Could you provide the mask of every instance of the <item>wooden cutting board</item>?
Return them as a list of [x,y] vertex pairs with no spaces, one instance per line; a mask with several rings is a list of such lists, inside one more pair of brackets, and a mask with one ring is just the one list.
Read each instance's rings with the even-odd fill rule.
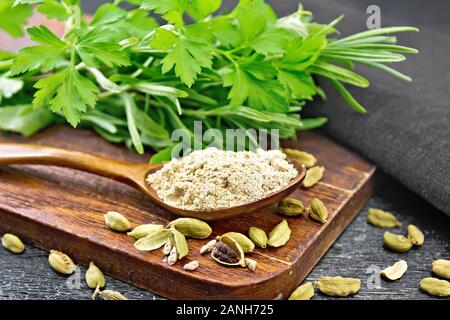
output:
[[[309,190],[299,189],[292,196],[308,204],[313,197],[321,198],[329,210],[329,222],[323,225],[304,217],[287,218],[292,234],[288,244],[279,248],[256,249],[249,257],[259,262],[255,273],[243,268],[228,268],[218,264],[208,255],[201,256],[198,249],[209,240],[189,240],[189,256],[171,266],[167,265],[160,250],[147,253],[134,250],[133,239],[125,234],[115,233],[105,227],[102,215],[110,210],[119,211],[128,217],[134,226],[145,223],[156,223],[165,224],[177,217],[152,204],[142,193],[120,183],[86,173],[64,168],[36,166],[12,166],[0,168],[0,233],[11,232],[25,239],[27,243],[47,250],[56,249],[69,254],[75,262],[84,265],[93,260],[105,273],[122,280],[166,297],[176,299],[284,299],[305,277],[363,206],[371,192],[371,181],[375,168],[365,160],[315,132],[300,133],[298,141],[286,141],[283,145],[302,149],[315,154],[321,164],[327,168],[323,181]],[[120,146],[109,144],[88,130],[76,130],[63,126],[55,126],[27,140],[15,135],[0,135],[0,142],[32,143],[60,147],[123,160],[138,162],[148,161],[148,156],[139,156]],[[221,222],[212,223],[213,231],[211,238],[229,231],[246,233],[251,226],[259,227],[268,232],[284,218],[266,209],[248,215]],[[201,266],[193,272],[184,271],[182,265],[193,260],[198,260]]]

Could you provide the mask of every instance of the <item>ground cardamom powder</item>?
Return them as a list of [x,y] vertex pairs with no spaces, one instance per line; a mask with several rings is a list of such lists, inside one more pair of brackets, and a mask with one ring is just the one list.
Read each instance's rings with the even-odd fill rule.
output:
[[187,210],[204,211],[241,205],[259,200],[285,187],[298,173],[294,166],[287,161],[284,154],[278,150],[265,151],[259,148],[256,152],[244,151],[235,152],[220,150],[216,148],[208,148],[203,150],[197,150],[185,157],[173,160],[165,164],[162,169],[148,176],[147,181],[163,201],[173,206]]

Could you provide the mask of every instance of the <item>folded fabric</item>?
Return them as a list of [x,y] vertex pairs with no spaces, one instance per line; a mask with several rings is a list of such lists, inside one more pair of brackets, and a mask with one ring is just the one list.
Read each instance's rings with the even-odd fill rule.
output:
[[[405,62],[394,64],[393,67],[414,78],[412,83],[407,83],[375,70],[359,69],[371,82],[369,89],[348,88],[367,109],[368,113],[364,115],[354,113],[333,89],[320,79],[321,85],[325,86],[328,97],[326,101],[316,101],[306,108],[309,115],[324,115],[329,118],[329,122],[324,129],[329,135],[359,152],[445,213],[450,216],[450,43],[449,39],[450,25],[442,20],[442,12],[450,12],[450,2],[432,1],[426,3],[427,13],[423,16],[423,1],[378,1],[381,11],[382,25],[411,25],[421,28],[420,33],[400,34],[402,44],[417,48],[421,52],[415,56],[409,56]],[[368,5],[368,1],[338,1],[317,0],[305,2],[305,6],[315,13],[316,19],[323,22],[342,13],[346,20],[338,27],[345,34],[363,30],[367,16],[365,9]],[[436,17],[435,21],[429,17]]]

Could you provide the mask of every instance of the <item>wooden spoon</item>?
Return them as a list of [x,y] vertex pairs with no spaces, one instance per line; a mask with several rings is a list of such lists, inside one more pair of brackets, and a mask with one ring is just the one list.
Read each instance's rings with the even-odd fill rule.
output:
[[21,164],[53,165],[67,167],[88,172],[113,179],[130,185],[142,191],[155,203],[175,214],[181,216],[192,217],[204,220],[218,220],[240,215],[264,208],[276,203],[289,195],[299,186],[306,174],[306,169],[302,164],[296,161],[292,162],[299,174],[284,188],[262,199],[248,204],[225,208],[217,209],[210,211],[197,211],[185,210],[175,207],[163,202],[146,181],[147,175],[160,169],[163,165],[128,163],[68,150],[35,145],[17,144],[4,144],[0,143],[0,165]]

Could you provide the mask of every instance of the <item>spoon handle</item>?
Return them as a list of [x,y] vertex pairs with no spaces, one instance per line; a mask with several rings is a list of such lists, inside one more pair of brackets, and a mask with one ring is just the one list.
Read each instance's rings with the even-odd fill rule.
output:
[[21,164],[53,165],[71,168],[99,175],[130,184],[134,182],[142,173],[144,168],[149,168],[149,164],[138,164],[122,162],[110,159],[95,156],[84,153],[55,148],[36,145],[16,144],[8,144],[0,143],[0,165]]

